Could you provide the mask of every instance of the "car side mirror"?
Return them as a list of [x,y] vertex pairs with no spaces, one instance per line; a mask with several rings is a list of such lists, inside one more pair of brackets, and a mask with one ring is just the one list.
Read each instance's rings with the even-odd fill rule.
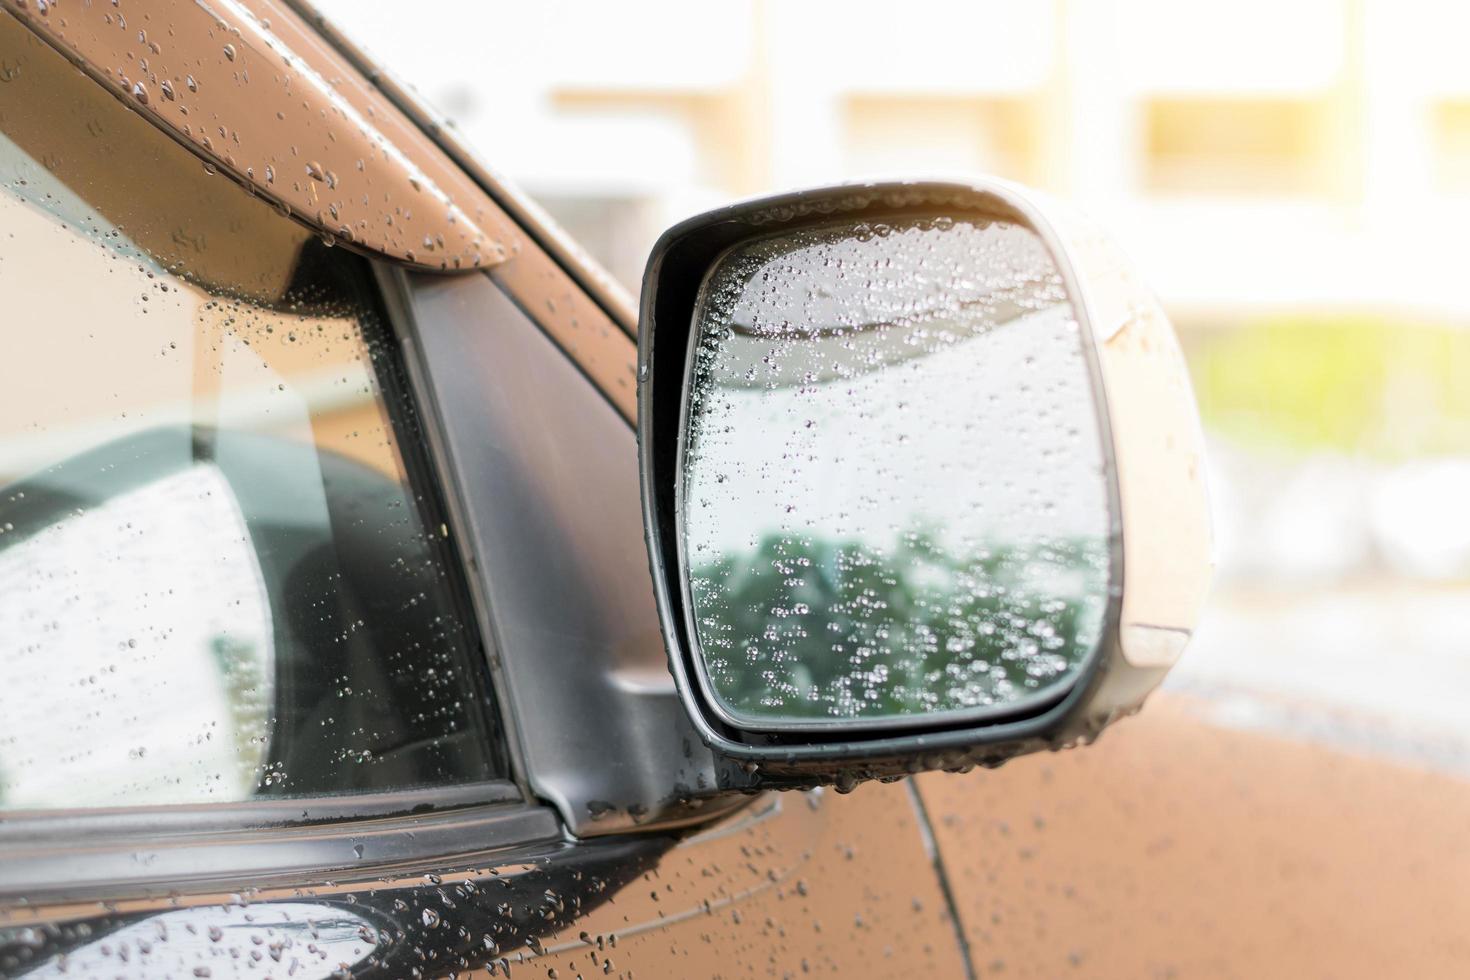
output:
[[1088,742],[1116,718],[1137,709],[1181,653],[1195,623],[1208,581],[1210,540],[1198,419],[1180,350],[1161,307],[1110,243],[1071,212],[1006,182],[853,184],[756,200],[691,218],[662,235],[646,267],[640,320],[638,429],[645,530],[664,638],[681,697],[703,739],[759,785],[854,784],[924,770],[996,765],[1020,753]]

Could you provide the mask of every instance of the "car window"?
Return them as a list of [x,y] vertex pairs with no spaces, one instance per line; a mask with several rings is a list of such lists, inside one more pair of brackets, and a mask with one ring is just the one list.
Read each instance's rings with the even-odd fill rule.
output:
[[323,241],[199,161],[9,20],[0,18],[7,84],[0,86],[0,302],[5,323],[0,371],[0,810],[219,802],[467,783],[503,776],[476,633],[453,574],[449,536],[422,465],[420,439],[365,259]]

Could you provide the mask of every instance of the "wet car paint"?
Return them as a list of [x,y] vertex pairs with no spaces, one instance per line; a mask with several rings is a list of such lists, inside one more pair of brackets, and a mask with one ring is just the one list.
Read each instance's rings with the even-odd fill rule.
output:
[[918,776],[978,975],[1017,977],[1447,977],[1464,975],[1470,942],[1459,925],[1470,912],[1470,854],[1462,843],[1470,821],[1470,785],[1450,773],[1363,754],[1348,747],[1223,726],[1207,700],[1165,693],[1152,699],[1144,713],[1117,726],[1086,751],[1019,759],[996,771]]
[[176,894],[139,909],[110,903],[11,909],[0,939],[0,971],[13,976],[445,976],[478,970],[482,975],[577,976],[913,975],[962,976],[967,972],[946,898],[925,847],[923,829],[905,784],[873,784],[846,796],[819,791],[762,796],[739,814],[692,834],[633,836],[563,845],[532,854],[468,856],[413,875],[399,870],[376,876],[222,894]]

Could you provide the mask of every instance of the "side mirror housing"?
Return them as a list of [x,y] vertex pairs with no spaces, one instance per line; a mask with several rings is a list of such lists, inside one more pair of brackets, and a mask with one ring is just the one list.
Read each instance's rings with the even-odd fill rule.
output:
[[1111,243],[1071,212],[1006,182],[845,185],[749,201],[692,218],[665,232],[648,260],[640,318],[638,431],[645,532],[663,633],[681,698],[703,740],[755,786],[851,785],[925,770],[997,765],[1020,753],[1086,743],[1156,688],[1189,639],[1208,583],[1210,540],[1198,419],[1180,350],[1162,309]]

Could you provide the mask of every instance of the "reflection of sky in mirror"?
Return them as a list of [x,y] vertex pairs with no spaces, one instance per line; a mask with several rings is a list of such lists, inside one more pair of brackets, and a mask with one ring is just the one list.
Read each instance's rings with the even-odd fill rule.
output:
[[[701,432],[700,464],[689,469],[691,500],[707,499],[719,510],[719,520],[689,521],[687,531],[693,557],[752,546],[768,530],[804,528],[829,537],[861,537],[878,544],[899,528],[934,527],[953,539],[1021,541],[1042,533],[1065,538],[1106,535],[1107,497],[1089,379],[1079,353],[1069,308],[1057,304],[946,347],[941,356],[914,356],[882,371],[781,389],[734,387],[720,391],[721,417],[729,426]],[[758,360],[772,345],[760,337],[741,336],[729,342],[731,360]],[[811,345],[814,358],[831,340]]]
[[[877,544],[902,527],[941,528],[950,539],[1020,541],[1037,536],[1104,537],[1107,532],[1107,495],[1091,385],[1068,302],[1037,237],[1015,225],[959,226],[953,230],[903,230],[859,240],[824,241],[754,263],[731,257],[712,277],[706,307],[717,317],[722,291],[735,327],[702,362],[709,370],[704,424],[696,418],[686,478],[690,516],[686,536],[694,563],[721,550],[750,547],[767,531],[803,528],[832,537],[858,536]],[[712,519],[692,518],[705,509]]]

